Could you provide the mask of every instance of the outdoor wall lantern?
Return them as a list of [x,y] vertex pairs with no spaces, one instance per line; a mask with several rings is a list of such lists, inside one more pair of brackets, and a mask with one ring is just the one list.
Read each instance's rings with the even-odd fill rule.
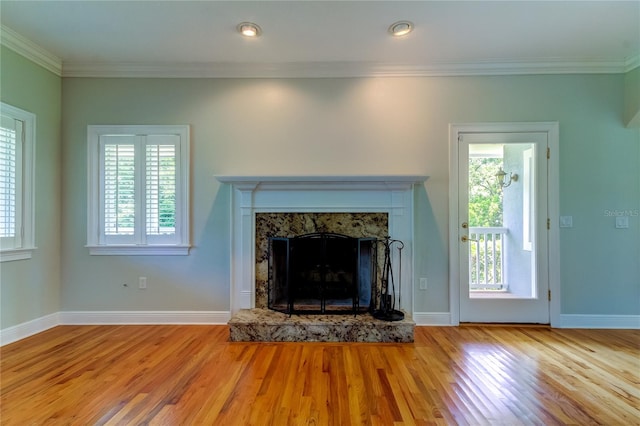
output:
[[503,188],[510,186],[513,181],[517,181],[518,179],[518,175],[510,172],[507,177],[507,174],[501,167],[498,172],[495,175],[498,185],[502,187]]

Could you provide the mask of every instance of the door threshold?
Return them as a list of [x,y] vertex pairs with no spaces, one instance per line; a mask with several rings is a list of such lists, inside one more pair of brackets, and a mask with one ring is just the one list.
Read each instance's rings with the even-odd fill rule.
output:
[[469,299],[529,299],[529,298],[516,295],[507,291],[469,291]]
[[551,329],[550,324],[540,323],[521,323],[507,322],[503,323],[495,322],[486,323],[476,322],[462,322],[458,325],[461,327],[513,327],[542,328],[546,328]]

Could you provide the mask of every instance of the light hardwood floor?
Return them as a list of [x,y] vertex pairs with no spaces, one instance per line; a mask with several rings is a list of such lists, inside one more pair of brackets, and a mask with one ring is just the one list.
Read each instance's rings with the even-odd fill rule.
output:
[[133,424],[186,425],[320,425],[532,424],[623,425],[640,424],[640,330],[567,330],[538,327],[477,326],[416,328],[415,344],[328,343],[229,343],[227,326],[61,326],[1,348],[1,425]]

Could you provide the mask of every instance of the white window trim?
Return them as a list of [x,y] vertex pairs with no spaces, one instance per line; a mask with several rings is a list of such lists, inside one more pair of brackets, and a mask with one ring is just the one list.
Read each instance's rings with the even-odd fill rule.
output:
[[22,237],[20,247],[9,248],[0,250],[0,262],[30,259],[35,249],[35,195],[34,182],[35,160],[36,122],[36,118],[35,114],[25,111],[2,102],[0,102],[0,107],[2,114],[7,115],[24,122],[24,130],[23,128],[24,141],[22,149],[22,208],[21,212],[22,230]]
[[[88,167],[87,246],[91,255],[188,255],[191,246],[189,242],[190,231],[189,220],[190,216],[189,211],[189,179],[190,173],[189,168],[190,156],[189,152],[190,138],[190,130],[188,125],[88,125]],[[180,165],[180,172],[178,186],[182,201],[177,203],[176,208],[181,220],[176,226],[176,231],[178,238],[178,244],[102,244],[100,237],[100,166],[99,143],[101,135],[119,135],[117,134],[134,135],[161,135],[174,134],[180,137],[179,159]]]

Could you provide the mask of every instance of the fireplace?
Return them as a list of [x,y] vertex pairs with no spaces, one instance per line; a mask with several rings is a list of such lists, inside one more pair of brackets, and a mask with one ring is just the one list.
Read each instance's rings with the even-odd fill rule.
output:
[[[397,287],[399,308],[408,313],[412,313],[413,277],[413,186],[425,180],[426,176],[389,175],[385,176],[217,176],[219,182],[231,185],[232,220],[231,233],[231,256],[230,297],[231,312],[236,313],[243,309],[267,308],[268,248],[268,237],[273,236],[293,237],[307,233],[322,232],[334,232],[360,238],[370,236],[381,238],[389,234],[405,243],[402,260],[402,279]],[[383,235],[374,234],[356,235],[333,229],[307,229],[305,221],[302,230],[292,234],[283,234],[280,227],[268,234],[263,243],[260,242],[259,216],[266,213],[373,213],[382,214],[388,219],[388,228]]]
[[313,233],[290,238],[282,237],[269,237],[269,259],[268,308],[290,314],[310,313],[315,314],[356,314],[370,309],[377,283],[377,269],[376,238],[356,238],[334,233]]
[[[268,301],[274,294],[270,295],[269,282],[274,270],[270,260],[273,254],[273,247],[272,238],[282,238],[292,241],[296,244],[302,244],[309,239],[314,241],[320,238],[299,238],[306,235],[340,235],[356,239],[383,239],[389,232],[389,217],[388,213],[363,212],[256,212],[255,218],[255,308],[270,308]],[[378,268],[371,273],[375,276],[380,276],[383,257],[379,254],[374,263]],[[366,297],[357,304],[361,307],[368,305]],[[284,242],[276,243],[276,250],[285,250],[282,246]],[[276,309],[280,311],[285,311],[280,300]],[[318,311],[319,309],[304,309],[304,311]],[[285,276],[281,273],[277,276],[281,279]],[[277,298],[282,299],[283,295],[279,294]],[[277,257],[282,260],[282,255]]]

